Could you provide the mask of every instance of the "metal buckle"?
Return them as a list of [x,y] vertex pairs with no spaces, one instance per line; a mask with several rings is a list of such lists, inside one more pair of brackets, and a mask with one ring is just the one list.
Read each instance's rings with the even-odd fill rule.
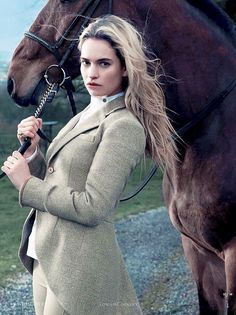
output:
[[[62,86],[67,78],[66,75],[66,73],[64,69],[58,65],[56,64],[52,64],[54,65],[50,65],[45,72],[44,77],[48,85],[50,85],[50,86],[54,84],[55,83],[56,83],[60,86]],[[62,74],[62,78],[61,82],[50,82],[49,77],[49,72],[52,68],[56,68],[60,70]]]

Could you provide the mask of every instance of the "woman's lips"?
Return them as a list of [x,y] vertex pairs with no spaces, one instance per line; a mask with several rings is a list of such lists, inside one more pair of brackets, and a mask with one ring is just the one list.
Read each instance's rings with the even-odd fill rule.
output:
[[88,83],[87,86],[102,86],[100,84],[92,83]]
[[101,85],[100,84],[92,83],[88,83],[87,86],[89,89],[95,89],[101,87]]

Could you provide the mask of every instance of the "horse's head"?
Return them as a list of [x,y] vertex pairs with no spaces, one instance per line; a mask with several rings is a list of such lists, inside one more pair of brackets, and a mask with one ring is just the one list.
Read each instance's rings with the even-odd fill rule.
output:
[[[47,68],[51,65],[60,63],[64,57],[63,68],[67,70],[68,74],[73,78],[79,74],[79,54],[77,46],[78,33],[82,25],[85,20],[84,16],[88,17],[108,12],[108,8],[107,1],[69,0],[50,0],[41,11],[24,38],[16,49],[13,56],[9,69],[8,76],[8,91],[16,103],[22,106],[27,106],[30,104],[37,104],[40,96],[44,90],[46,84],[43,76]],[[72,52],[68,53],[68,48],[71,44],[75,44]],[[50,73],[52,80],[57,76],[57,71]]]
[[[89,21],[89,17],[95,17],[108,13],[112,3],[112,13],[122,17],[129,18],[143,33],[148,46],[162,61],[166,76],[163,78],[168,107],[179,114],[173,118],[180,125],[191,119],[192,115],[201,108],[230,82],[235,73],[232,63],[235,67],[235,30],[232,24],[211,0],[186,0],[182,1],[176,0],[148,0],[144,1],[139,0],[49,0],[38,16],[30,29],[30,34],[24,38],[15,51],[9,68],[8,91],[18,105],[37,104],[45,85],[46,80],[42,79],[45,72],[50,65],[60,63],[60,57],[56,58],[51,49],[55,44],[59,46],[57,50],[60,56],[64,55],[71,43],[76,39],[84,21]],[[74,79],[79,73],[79,53],[76,47],[65,61],[63,67],[67,69],[70,76]],[[32,34],[42,39],[41,41],[33,38]],[[71,24],[71,29],[69,33],[65,32]],[[56,77],[58,73],[51,75]]]

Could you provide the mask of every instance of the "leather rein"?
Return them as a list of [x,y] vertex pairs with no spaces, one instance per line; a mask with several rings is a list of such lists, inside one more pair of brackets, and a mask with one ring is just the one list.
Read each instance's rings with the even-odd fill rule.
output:
[[[71,77],[65,64],[68,59],[73,51],[76,47],[78,43],[79,37],[84,27],[88,24],[90,19],[99,5],[102,0],[87,0],[85,5],[76,15],[59,39],[55,43],[51,43],[39,36],[29,31],[25,32],[25,37],[37,42],[39,44],[45,48],[51,53],[53,54],[56,60],[57,64],[53,64],[48,67],[44,75],[47,85],[43,95],[37,108],[34,115],[36,118],[40,117],[46,104],[51,103],[61,87],[66,89],[69,100],[72,110],[74,117],[77,113],[73,93],[75,89],[73,85]],[[74,36],[76,40],[72,41],[62,56],[59,50],[66,40],[67,37],[71,32],[80,20],[81,16],[83,16],[84,20],[80,27],[78,32]],[[28,136],[27,138],[25,138],[23,143],[18,150],[22,154],[24,154],[31,144],[31,140]],[[60,75],[59,82],[50,82],[50,72],[52,69],[57,70]],[[51,140],[45,135],[43,131],[39,129],[37,133],[42,139],[51,142]],[[108,12],[112,14],[113,0],[108,0]],[[3,171],[0,175],[0,178],[2,178],[6,175]]]
[[[71,77],[65,65],[66,62],[77,45],[79,37],[83,29],[88,23],[97,8],[102,0],[87,0],[85,6],[77,14],[60,38],[56,42],[52,44],[41,37],[29,31],[25,33],[25,37],[35,41],[44,47],[53,54],[58,64],[51,64],[46,71],[44,77],[48,85],[47,89],[35,113],[35,117],[39,117],[45,104],[52,102],[60,87],[62,87],[66,89],[74,117],[76,114],[76,108],[73,96],[74,88]],[[201,110],[195,114],[192,120],[176,131],[176,135],[172,135],[174,139],[183,136],[211,113],[216,108],[220,105],[236,86],[236,79],[234,79],[224,90],[211,101]],[[124,197],[119,201],[126,201],[137,195],[147,184],[156,172],[159,167],[155,164],[135,190]],[[66,40],[67,37],[80,20],[82,15],[85,19],[81,25],[78,32],[75,35],[76,40],[72,41],[62,56],[59,51],[59,50]],[[53,68],[57,68],[62,74],[62,80],[58,83],[50,82],[48,78],[48,72]],[[22,146],[17,150],[23,154],[31,144],[30,138],[27,138]],[[108,0],[108,13],[111,14],[113,6],[113,0]],[[50,141],[42,131],[38,129],[38,133],[41,138],[50,142]],[[1,179],[6,173],[2,173],[0,176]]]

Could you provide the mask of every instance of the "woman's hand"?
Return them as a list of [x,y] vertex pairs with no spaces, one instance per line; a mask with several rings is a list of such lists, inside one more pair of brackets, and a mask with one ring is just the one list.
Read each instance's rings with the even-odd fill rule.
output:
[[30,156],[35,152],[36,148],[38,145],[40,138],[37,134],[37,130],[42,128],[42,119],[38,118],[33,117],[35,116],[31,116],[27,118],[22,120],[18,126],[17,131],[17,137],[21,144],[23,143],[25,138],[27,137],[31,138],[31,144],[24,155],[25,157],[29,157]]
[[31,174],[26,160],[18,151],[14,151],[12,155],[8,157],[4,164],[1,168],[2,171],[5,172],[8,177],[13,184],[16,188],[16,189],[20,190],[22,186],[31,176]]

